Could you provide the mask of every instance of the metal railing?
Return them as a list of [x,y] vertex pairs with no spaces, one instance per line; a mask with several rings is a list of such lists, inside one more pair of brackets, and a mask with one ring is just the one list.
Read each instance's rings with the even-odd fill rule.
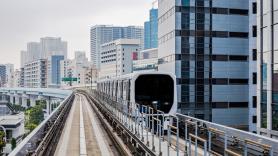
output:
[[[103,92],[93,91],[93,96],[109,110],[127,129],[133,133],[148,147],[155,153],[158,155],[170,155],[169,149],[173,149],[176,151],[176,155],[180,155],[182,153],[185,155],[237,155],[270,155],[268,156],[278,155],[278,141],[273,139],[248,132],[225,126],[177,113],[170,116],[159,110],[155,110],[151,107],[142,105],[114,97],[111,97]],[[161,148],[164,141],[167,141],[167,152],[163,152]],[[155,146],[154,139],[155,136],[160,139],[157,147]]]

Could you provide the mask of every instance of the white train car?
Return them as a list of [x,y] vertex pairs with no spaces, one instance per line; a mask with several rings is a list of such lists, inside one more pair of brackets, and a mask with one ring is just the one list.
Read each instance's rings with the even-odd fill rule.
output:
[[155,111],[158,110],[163,111],[167,115],[171,114],[172,115],[176,113],[177,109],[176,76],[171,74],[160,72],[141,72],[129,74],[122,76],[109,79],[102,80],[97,83],[97,90],[103,93],[107,94],[111,97],[113,97],[116,101],[125,103],[128,109],[135,104],[136,104],[152,107]]

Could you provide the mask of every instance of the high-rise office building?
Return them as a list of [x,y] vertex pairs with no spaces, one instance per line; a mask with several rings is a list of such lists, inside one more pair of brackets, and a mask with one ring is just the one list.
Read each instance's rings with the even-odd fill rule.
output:
[[49,57],[53,55],[60,55],[64,56],[65,60],[67,57],[67,42],[63,41],[62,40],[62,39],[58,37],[59,38],[53,37],[43,37],[45,38],[41,38],[40,41],[42,57],[43,59],[47,59]]
[[4,87],[4,86],[6,83],[6,66],[1,64],[0,65],[0,87]]
[[27,43],[27,55],[26,60],[27,58],[26,62],[31,62],[42,58],[41,45],[39,42],[31,42]]
[[49,56],[49,58],[47,60],[47,86],[50,88],[59,88],[61,84],[61,78],[62,80],[61,74],[61,70],[60,62],[65,59],[63,55],[51,55],[53,56]]
[[[24,87],[59,87],[60,85],[61,80],[60,65],[60,61],[67,58],[67,42],[63,41],[61,38],[57,37],[45,37],[40,39],[40,42],[31,42],[27,43],[27,51],[21,51],[21,68],[23,71],[22,75],[22,79],[25,83]],[[29,78],[30,72],[31,71],[30,67],[32,67],[34,62],[34,66],[38,67],[39,66],[36,66],[41,64],[46,67],[46,71],[44,71],[43,67],[39,67],[38,71],[36,71],[36,80],[41,81],[41,83],[37,84],[33,82],[32,78]],[[40,74],[39,70],[42,69],[42,74]],[[39,76],[44,76],[40,78]]]
[[257,110],[257,116],[258,120],[257,125],[258,129],[257,130],[259,134],[268,135],[266,136],[278,138],[278,43],[278,0],[257,0],[258,12],[258,17],[257,21],[258,31],[258,40],[257,44],[258,50],[258,71]]
[[100,55],[101,45],[108,42],[122,38],[131,39],[139,39],[140,41],[140,49],[143,49],[144,43],[144,30],[142,27],[134,26],[122,27],[116,26],[100,25],[96,25],[91,28],[91,32],[90,36],[91,42],[91,60],[96,67],[97,68],[99,69],[100,67]]
[[150,21],[146,21],[144,24],[144,49],[150,49],[151,45],[151,30]]
[[21,51],[20,54],[20,67],[23,68],[25,64],[25,63],[29,62],[27,60],[27,51]]
[[149,13],[149,21],[146,21],[144,24],[144,49],[146,49],[157,48],[158,44],[158,13],[158,9],[151,9]]
[[27,51],[21,51],[21,67],[22,67],[27,63],[36,61],[40,59],[45,59],[49,58],[53,55],[61,55],[65,57],[63,58],[67,58],[67,42],[61,40],[61,38],[51,37],[45,37],[40,39],[40,42],[31,42],[27,43]]
[[218,123],[227,125],[247,128],[248,123],[249,71],[248,51],[249,43],[249,17],[248,15],[249,1],[245,0],[224,0],[218,1],[204,0],[200,1],[190,0],[158,0],[158,34],[159,42],[158,49],[159,65],[158,70],[170,72],[175,74],[177,79],[178,108],[181,113],[212,121]]

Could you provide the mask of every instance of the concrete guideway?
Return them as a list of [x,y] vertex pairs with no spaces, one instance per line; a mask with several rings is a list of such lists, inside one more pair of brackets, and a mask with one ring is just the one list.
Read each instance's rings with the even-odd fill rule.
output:
[[102,155],[105,156],[113,156],[118,154],[111,147],[112,143],[109,140],[104,132],[102,127],[98,119],[90,105],[85,96],[80,94],[76,94],[71,111],[70,112],[57,147],[55,153],[56,156],[72,156],[76,155],[85,156],[91,156],[89,155],[98,156]]
[[[163,138],[163,136],[159,136],[159,133],[155,132],[154,133],[154,129],[150,128],[149,121],[144,119],[142,120],[141,116],[130,117],[123,113],[119,110],[112,107],[112,103],[105,101],[100,101],[95,99],[94,103],[98,106],[98,110],[103,114],[106,114],[106,119],[113,120],[108,122],[113,124],[115,129],[122,138],[127,146],[132,144],[136,149],[139,155],[157,155],[161,156],[176,155],[185,155],[189,152],[191,152],[190,156],[191,155],[201,156],[204,155],[204,150],[198,147],[196,149],[194,145],[191,145],[191,149],[189,151],[183,150],[185,149],[185,145],[179,141],[179,149],[175,144],[175,140],[171,141],[170,146],[168,140]],[[144,150],[144,152],[141,151]],[[145,116],[146,117],[149,115]]]
[[54,111],[52,115],[37,128],[17,147],[11,155],[43,155],[47,156],[58,155],[84,155],[82,156],[92,155],[96,156],[101,155],[119,155],[123,156],[136,155],[153,156],[157,155],[161,156],[166,155],[193,155],[225,155],[222,153],[236,155],[261,155],[264,153],[270,156],[277,155],[277,141],[272,139],[256,135],[202,120],[180,114],[166,116],[164,113],[153,113],[153,108],[142,106],[145,110],[141,112],[140,106],[136,105],[131,107],[135,111],[125,112],[125,102],[116,102],[108,96],[94,91],[90,92],[85,90],[77,90],[71,95]]

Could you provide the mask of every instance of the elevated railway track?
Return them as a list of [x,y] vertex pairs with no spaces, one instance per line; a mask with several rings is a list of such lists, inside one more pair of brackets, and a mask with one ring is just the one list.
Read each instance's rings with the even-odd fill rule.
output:
[[224,126],[180,114],[170,115],[166,115],[161,111],[135,104],[127,111],[126,107],[127,101],[115,102],[114,98],[102,93],[96,91],[76,90],[73,94],[68,97],[49,117],[24,140],[10,155],[39,155],[43,156],[58,155],[114,155],[118,156],[139,155],[155,156],[184,155],[194,156],[199,155],[232,155],[236,156],[240,155],[249,156],[274,156],[278,155],[278,141],[276,140]]

